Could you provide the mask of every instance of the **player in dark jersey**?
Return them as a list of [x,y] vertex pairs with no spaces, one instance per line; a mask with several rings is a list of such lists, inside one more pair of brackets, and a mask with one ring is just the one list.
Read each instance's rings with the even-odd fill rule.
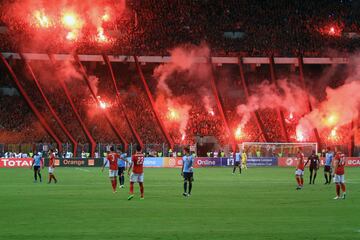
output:
[[311,155],[308,158],[307,162],[305,164],[306,167],[309,162],[310,162],[309,171],[310,169],[310,180],[309,184],[315,184],[315,180],[317,175],[317,171],[319,168],[320,164],[320,160],[318,156],[315,151],[316,150],[313,150]]
[[124,184],[125,180],[124,176],[124,172],[126,168],[126,163],[129,164],[129,162],[126,158],[126,153],[122,153],[122,152],[119,148],[118,152],[119,156],[118,161],[118,170],[119,184],[120,182],[119,188],[124,188]]

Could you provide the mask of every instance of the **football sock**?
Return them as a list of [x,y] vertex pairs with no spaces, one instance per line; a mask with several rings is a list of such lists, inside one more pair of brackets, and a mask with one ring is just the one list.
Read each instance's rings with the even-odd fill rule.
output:
[[51,183],[52,179],[52,175],[50,173],[49,176],[49,181],[47,182]]
[[133,182],[130,182],[130,194],[132,195],[133,194],[134,184]]
[[324,174],[326,181],[327,184],[328,182],[328,177],[326,173]]
[[42,181],[42,177],[40,173],[40,172],[39,170],[38,174],[40,182]]
[[123,174],[120,178],[120,185],[124,185],[124,177]]
[[34,171],[34,180],[37,181],[37,173],[38,172]]
[[189,182],[189,189],[188,193],[191,194],[192,186],[192,182]]
[[139,182],[139,184],[141,196],[142,198],[144,195],[144,187],[142,182]]
[[233,173],[235,173],[236,167],[233,168]]
[[345,184],[341,184],[341,188],[342,192],[346,192],[346,188]]
[[299,177],[296,176],[296,180],[299,186],[301,185]]
[[313,184],[314,184],[317,174],[315,171],[313,178]]
[[239,165],[239,172],[241,175],[241,167]]
[[54,180],[56,184],[57,182],[57,178],[56,180],[55,175],[52,175],[52,176]]
[[111,182],[112,188],[114,192],[116,189],[116,179],[112,179]]
[[336,184],[336,195],[339,196],[340,196],[340,185],[338,184]]
[[328,179],[329,179],[328,183],[330,184],[331,182],[331,174],[329,174]]
[[303,181],[304,182],[302,177],[301,176],[300,181],[301,187],[303,185]]
[[184,184],[184,193],[188,192],[187,191],[187,181],[185,181]]

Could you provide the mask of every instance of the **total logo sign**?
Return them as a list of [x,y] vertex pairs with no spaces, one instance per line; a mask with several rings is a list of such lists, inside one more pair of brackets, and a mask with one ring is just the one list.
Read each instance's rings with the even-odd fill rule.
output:
[[32,158],[1,158],[0,161],[0,168],[26,168],[31,166],[32,164]]
[[182,158],[168,158],[168,167],[178,167],[182,166]]

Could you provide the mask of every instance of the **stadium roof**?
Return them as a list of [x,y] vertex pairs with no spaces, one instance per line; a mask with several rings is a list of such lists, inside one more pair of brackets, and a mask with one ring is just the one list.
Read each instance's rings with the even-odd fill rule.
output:
[[[241,59],[244,64],[270,64],[270,58],[268,57],[211,57],[211,61],[214,64],[238,64]],[[347,64],[351,62],[351,58],[342,58],[320,57],[319,58],[313,57],[303,57],[303,64]],[[171,56],[138,56],[139,62],[146,63],[165,63],[171,61]],[[274,57],[274,64],[298,64],[300,58],[294,57]],[[108,55],[109,61],[112,62],[133,62],[135,61],[133,56],[125,55]],[[48,54],[40,53],[23,53],[24,57],[29,60],[50,60]],[[104,60],[102,55],[78,55],[80,61],[97,62],[103,62]],[[74,60],[73,55],[69,54],[53,54],[55,60],[61,61],[68,60]],[[3,52],[2,55],[6,58],[21,59],[20,55],[19,53]],[[197,59],[198,63],[207,63],[210,59],[203,57],[198,57]]]

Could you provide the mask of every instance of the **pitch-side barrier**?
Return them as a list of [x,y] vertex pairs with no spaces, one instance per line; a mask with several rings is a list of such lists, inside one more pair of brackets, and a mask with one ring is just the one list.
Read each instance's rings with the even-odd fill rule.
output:
[[[247,167],[272,167],[276,166],[283,167],[295,167],[297,163],[296,158],[290,157],[276,158],[278,157],[264,157],[254,158],[250,157],[247,161]],[[55,161],[55,165],[59,167],[100,167],[104,164],[105,160],[104,158],[57,158]],[[146,157],[144,163],[144,167],[153,168],[180,168],[182,165],[182,157]],[[194,163],[194,168],[207,167],[225,167],[234,165],[234,159],[227,157],[222,158],[200,157],[196,157]],[[32,163],[32,158],[0,158],[0,168],[29,168]],[[360,167],[360,157],[348,157],[346,160],[346,166],[351,167]],[[48,159],[43,159],[46,167],[48,164]],[[324,159],[321,157],[321,165],[324,165]],[[130,158],[128,158],[129,162]]]

